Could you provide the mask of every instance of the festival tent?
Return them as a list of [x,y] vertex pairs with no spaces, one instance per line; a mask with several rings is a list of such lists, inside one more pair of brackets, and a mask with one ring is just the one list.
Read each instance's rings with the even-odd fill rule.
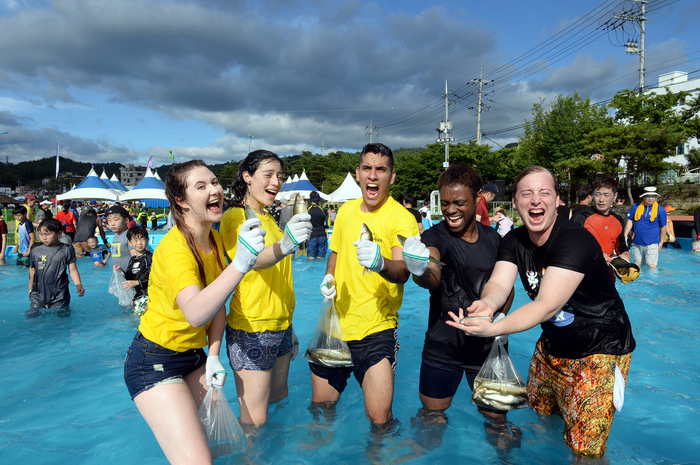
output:
[[315,187],[308,179],[304,171],[292,188],[288,191],[291,197],[298,193],[302,195],[305,199],[309,198],[311,193],[315,191],[319,194],[322,199],[328,200],[328,196]]
[[282,188],[280,191],[280,192],[284,192],[288,190],[291,186],[293,182],[293,181],[290,175],[284,183]]
[[348,200],[356,199],[362,197],[362,192],[360,186],[358,185],[350,172],[348,172],[346,177],[340,187],[335,191],[329,194],[328,195],[330,201],[335,202],[344,202]]
[[128,190],[119,180],[114,173],[110,179],[110,180],[118,189],[124,192],[128,191]]
[[160,183],[164,188],[165,186],[164,181],[161,179],[157,172],[157,170],[154,170],[154,176]]
[[111,181],[106,174],[106,173],[103,168],[103,172],[100,178],[107,186],[113,189],[118,192],[119,192],[123,191]]
[[104,181],[98,176],[92,167],[90,171],[84,180],[67,192],[56,196],[56,200],[88,199],[111,200],[117,200],[118,196],[118,192],[106,185]]
[[283,186],[283,187],[277,195],[275,200],[279,200],[283,197],[288,198],[290,197],[289,192],[292,190],[299,180],[299,176],[295,175],[293,179],[290,180],[288,179]]
[[164,187],[162,185],[154,176],[150,169],[147,169],[145,176],[140,182],[129,191],[119,196],[119,201],[124,201],[150,199],[160,199],[167,200]]

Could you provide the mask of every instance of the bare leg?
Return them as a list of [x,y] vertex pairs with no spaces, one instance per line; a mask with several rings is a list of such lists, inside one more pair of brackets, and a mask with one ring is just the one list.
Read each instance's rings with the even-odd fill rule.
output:
[[383,360],[369,368],[366,373],[363,382],[362,387],[366,414],[369,421],[376,425],[382,425],[388,423],[392,418],[392,408],[394,385],[394,373],[388,358]]
[[340,393],[335,388],[330,385],[326,379],[319,377],[313,373],[311,373],[312,395],[312,402],[317,403],[333,403],[338,401],[340,397]]
[[290,353],[277,358],[275,364],[272,369],[263,371],[249,370],[241,370],[234,373],[235,380],[241,412],[241,419],[243,423],[253,424],[258,427],[264,424],[267,420],[269,403],[279,401],[288,395],[287,381],[289,368]]
[[[139,411],[149,425],[166,457],[171,464],[212,464],[212,459],[210,451],[199,417],[195,400],[189,387],[190,383],[186,383],[158,385],[138,395],[134,400]],[[206,367],[201,368],[189,376],[191,377],[201,371],[202,377]]]

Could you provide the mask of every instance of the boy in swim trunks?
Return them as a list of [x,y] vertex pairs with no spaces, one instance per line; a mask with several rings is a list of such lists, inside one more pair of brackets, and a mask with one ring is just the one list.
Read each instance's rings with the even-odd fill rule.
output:
[[107,263],[112,253],[104,246],[98,244],[98,240],[96,236],[92,235],[93,236],[88,237],[86,242],[89,248],[85,253],[86,255],[90,256],[93,261],[94,266],[99,268],[103,268]]
[[478,300],[466,309],[469,316],[490,316],[505,302],[518,275],[532,301],[509,313],[505,318],[493,323],[487,319],[465,319],[462,310],[447,324],[464,330],[467,334],[487,337],[524,331],[540,324],[543,332],[536,346],[529,372],[527,389],[531,408],[541,415],[560,414],[565,422],[564,439],[575,454],[588,457],[602,457],[606,451],[606,444],[615,411],[622,408],[621,402],[614,403],[613,391],[617,384],[623,389],[635,343],[629,319],[609,272],[600,246],[590,232],[580,226],[557,215],[558,193],[556,181],[552,173],[539,165],[524,169],[516,179],[513,203],[525,225],[512,231],[501,242],[495,267]]

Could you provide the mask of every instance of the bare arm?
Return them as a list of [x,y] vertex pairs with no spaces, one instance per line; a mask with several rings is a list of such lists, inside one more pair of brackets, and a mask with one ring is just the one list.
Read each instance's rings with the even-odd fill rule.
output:
[[223,306],[218,313],[214,317],[207,331],[209,346],[209,356],[217,356],[219,355],[226,322],[226,310]]
[[7,246],[7,234],[4,234],[0,235],[0,259],[4,259],[5,257],[5,250]]
[[633,227],[633,221],[628,219],[624,229],[624,231],[623,235],[625,239],[627,238],[629,234]]
[[36,271],[34,267],[32,266],[30,266],[29,271],[29,293],[30,295],[33,289],[34,280]]
[[504,319],[492,324],[490,320],[480,319],[466,320],[464,324],[458,323],[458,318],[453,317],[453,321],[447,321],[449,325],[463,330],[469,334],[488,337],[525,331],[552,318],[569,300],[583,279],[584,274],[561,268],[550,266],[540,284],[540,290],[535,301],[526,304],[507,315]]
[[337,258],[337,253],[334,251],[332,251],[329,256],[327,261],[327,265],[326,274],[330,274],[334,276],[335,274],[335,270]]
[[397,284],[403,284],[408,280],[410,273],[403,259],[402,252],[403,251],[402,247],[396,246],[392,248],[392,258],[390,259],[384,258],[384,268],[379,273],[383,278],[390,282]]
[[273,266],[283,259],[286,255],[282,253],[280,242],[279,241],[265,247],[265,249],[259,254],[255,265],[253,270],[261,270],[269,268]]
[[[423,288],[431,290],[436,289],[440,286],[441,276],[441,269],[434,263],[430,262],[425,272],[420,276],[413,275],[413,279],[416,284]],[[438,249],[433,247],[428,247],[431,257],[435,258],[439,262],[441,258],[441,255]]]
[[192,327],[197,328],[202,326],[214,318],[224,305],[244,276],[233,266],[229,266],[210,284],[203,289],[198,285],[191,285],[181,290],[176,297],[176,301],[187,321]]
[[36,239],[35,233],[33,232],[32,232],[28,234],[30,239],[29,243],[28,248],[22,255],[29,256],[31,249],[35,243]]
[[668,225],[666,225],[661,228],[660,233],[659,252],[662,248],[668,231]]
[[81,278],[75,262],[69,264],[69,270],[71,278],[76,286],[77,291],[79,296],[82,297],[84,294],[84,289],[81,282]]
[[[512,304],[513,292],[513,288],[518,272],[517,266],[513,263],[504,261],[497,261],[489,280],[485,285],[482,291],[480,300],[475,302],[468,310],[470,314],[474,313],[474,316],[491,316],[498,310],[506,307],[510,308],[509,299]],[[478,302],[482,302],[475,307],[474,311],[470,310]]]

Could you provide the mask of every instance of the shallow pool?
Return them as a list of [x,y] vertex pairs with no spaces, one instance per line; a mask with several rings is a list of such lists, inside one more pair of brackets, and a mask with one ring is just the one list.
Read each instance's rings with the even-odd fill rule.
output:
[[[130,399],[123,381],[123,358],[137,327],[138,318],[125,314],[106,290],[110,275],[109,269],[96,270],[86,258],[78,262],[87,295],[78,299],[72,286],[73,313],[63,318],[50,314],[38,319],[27,319],[27,270],[14,266],[14,259],[0,267],[0,349],[2,353],[0,384],[0,463],[6,464],[98,464],[166,463],[160,448]],[[414,419],[420,406],[417,389],[423,336],[427,321],[428,293],[411,282],[406,285],[399,330],[400,347],[393,412],[399,423],[378,442],[364,416],[361,390],[353,377],[341,399],[333,422],[308,410],[311,393],[308,363],[300,356],[290,365],[290,397],[270,408],[270,418],[251,443],[248,462],[264,464],[342,464],[367,463],[372,456],[380,463],[496,463],[500,455],[487,440],[483,419],[471,403],[469,387],[463,382],[448,413],[449,421],[442,433],[419,431]],[[662,250],[659,270],[644,269],[639,280],[619,288],[630,315],[637,343],[632,359],[624,409],[616,415],[606,454],[612,463],[657,464],[699,463],[700,439],[700,254],[691,255],[689,240],[682,240],[683,250]],[[562,420],[557,417],[541,419],[528,408],[509,413],[508,417],[523,433],[521,446],[500,457],[507,464],[570,463],[572,456],[561,438]],[[293,267],[298,304],[294,322],[303,349],[313,332],[322,301],[317,288],[325,272],[325,263],[296,260]],[[539,328],[510,337],[510,351],[516,367],[525,377]],[[224,390],[235,413],[239,412],[233,380],[230,376]],[[515,305],[522,305],[527,298],[517,283]],[[240,463],[241,457],[226,457],[216,463]]]

